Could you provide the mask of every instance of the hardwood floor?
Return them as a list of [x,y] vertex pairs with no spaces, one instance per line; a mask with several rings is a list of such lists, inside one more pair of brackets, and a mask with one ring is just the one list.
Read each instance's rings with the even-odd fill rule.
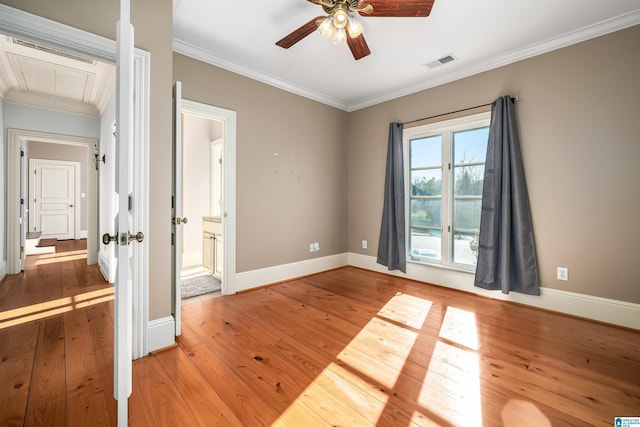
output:
[[105,282],[96,266],[88,267],[86,263],[86,240],[57,242],[56,252],[27,256],[24,274],[8,276],[0,287],[0,426],[62,426],[115,425],[116,406],[113,397],[113,287]]
[[[640,416],[640,331],[623,329],[348,267],[242,294],[193,302],[183,308],[183,332],[178,345],[134,362],[134,388],[130,401],[130,424],[140,426],[373,426],[441,425],[446,426],[612,426],[614,416]],[[44,258],[18,280],[11,276],[0,288],[0,425],[115,425],[115,403],[112,397],[113,304],[108,295],[95,295],[108,289],[96,268],[87,268],[85,259],[71,260],[69,265]],[[62,299],[76,295],[64,313],[18,322],[8,314],[23,297],[33,305]],[[41,314],[57,308],[39,306]]]

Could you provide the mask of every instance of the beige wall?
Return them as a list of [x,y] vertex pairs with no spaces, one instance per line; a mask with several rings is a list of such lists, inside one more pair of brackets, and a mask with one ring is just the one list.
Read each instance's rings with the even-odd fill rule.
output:
[[[174,58],[174,78],[183,82],[183,98],[236,111],[237,115],[237,237],[236,241],[237,271],[241,272],[345,252],[347,232],[346,221],[347,194],[346,187],[346,133],[347,113],[212,66],[175,53]],[[321,252],[310,254],[308,245],[313,242],[320,242]]]
[[[151,53],[151,78],[150,145],[150,206],[153,207],[150,214],[148,244],[150,249],[149,296],[149,320],[156,319],[170,315],[171,309],[170,274],[171,276],[170,253],[170,220],[171,174],[166,171],[171,171],[171,142],[172,128],[171,97],[172,75],[172,0],[131,0],[131,18],[135,31],[136,46]],[[81,1],[67,0],[2,0],[3,4],[115,40],[115,27],[119,14],[119,0],[85,0]]]
[[[640,273],[636,265],[640,251],[640,191],[637,186],[640,181],[640,25],[632,28],[409,96],[351,113],[348,124],[348,209],[349,251],[376,256],[382,206],[388,123],[394,121],[404,122],[486,103],[506,94],[520,97],[517,107],[524,164],[529,190],[542,286],[636,303],[640,303]],[[556,280],[556,266],[568,266],[570,281],[564,283]],[[361,239],[369,239],[369,250],[361,249]]]
[[211,215],[211,142],[213,138],[213,125],[214,121],[194,115],[183,114],[182,118],[183,140],[183,171],[182,175],[183,203],[183,214],[189,221],[183,228],[183,253],[182,266],[189,266],[200,265],[202,261],[202,217]]
[[[151,123],[150,238],[150,320],[170,314],[170,187],[171,149],[171,84],[181,79],[185,98],[237,111],[237,272],[241,272],[349,251],[375,256],[380,224],[388,122],[411,120],[487,103],[504,94],[521,96],[518,108],[523,155],[530,192],[542,285],[574,292],[640,303],[640,275],[635,267],[640,239],[638,184],[640,180],[640,119],[638,76],[640,72],[640,26],[492,71],[351,113],[347,113],[171,52],[172,4],[169,0],[132,0],[132,14],[137,46],[151,52]],[[118,9],[116,0],[55,1],[44,0],[3,0],[5,4],[113,39]],[[555,280],[555,266],[570,267],[570,282],[559,282]],[[318,254],[309,254],[308,243],[318,241],[322,249]],[[369,240],[369,250],[360,249],[361,239]]]

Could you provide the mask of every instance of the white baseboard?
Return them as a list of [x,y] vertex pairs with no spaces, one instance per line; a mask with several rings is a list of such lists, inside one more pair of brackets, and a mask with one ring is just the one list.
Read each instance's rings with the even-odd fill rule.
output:
[[342,267],[348,265],[348,255],[344,253],[342,254],[334,255],[271,267],[244,272],[237,273],[235,279],[235,286],[234,292],[242,291],[279,282]]
[[102,252],[99,252],[98,259],[98,263],[100,271],[103,276],[108,283],[109,281],[109,271],[108,264],[107,260],[105,256]]
[[6,260],[2,260],[1,262],[0,260],[0,281],[4,279],[7,274],[7,267]]
[[348,265],[392,275],[411,279],[472,293],[500,300],[509,301],[599,321],[636,329],[640,329],[640,304],[632,303],[549,288],[541,287],[541,296],[535,296],[512,292],[506,295],[499,291],[490,291],[473,286],[474,274],[438,267],[431,267],[408,262],[406,274],[396,271],[390,271],[384,266],[377,263],[375,257],[352,253],[348,253]]
[[77,237],[75,238],[80,239],[86,239],[88,236],[88,230],[79,230],[79,233]]
[[150,352],[171,346],[175,343],[175,322],[173,316],[168,316],[158,319],[149,321],[147,331],[147,351]]

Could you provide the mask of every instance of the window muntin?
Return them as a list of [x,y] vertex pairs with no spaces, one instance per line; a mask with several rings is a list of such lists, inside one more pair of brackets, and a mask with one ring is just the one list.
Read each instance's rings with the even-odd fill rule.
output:
[[464,269],[475,269],[480,218],[483,181],[490,113],[486,112],[467,117],[406,129],[404,135],[406,158],[408,206],[409,211],[407,229],[409,238],[407,244],[408,259],[413,261],[448,265]]

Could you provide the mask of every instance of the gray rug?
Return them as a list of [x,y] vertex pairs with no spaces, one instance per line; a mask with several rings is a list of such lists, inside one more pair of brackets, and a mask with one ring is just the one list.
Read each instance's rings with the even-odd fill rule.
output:
[[221,289],[221,282],[209,274],[207,274],[198,276],[181,280],[181,298],[184,299],[190,298],[201,295],[218,291]]

